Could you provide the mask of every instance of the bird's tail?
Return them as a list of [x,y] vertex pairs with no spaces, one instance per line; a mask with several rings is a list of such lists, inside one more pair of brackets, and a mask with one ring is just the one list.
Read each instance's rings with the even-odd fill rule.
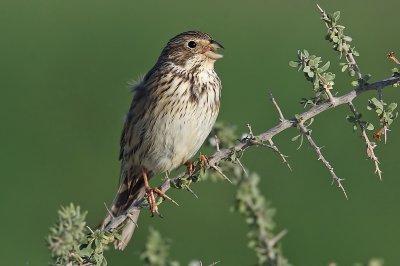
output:
[[[104,229],[110,222],[113,218],[118,216],[122,214],[133,204],[138,200],[144,197],[145,191],[142,174],[140,171],[136,171],[125,176],[123,181],[120,185],[117,193],[115,197],[111,208],[108,214],[101,224],[101,229]],[[130,219],[127,219],[121,233],[121,240],[116,241],[114,244],[115,248],[118,249],[123,250],[127,245],[130,240],[135,229],[140,212],[140,209],[139,209],[131,213]]]

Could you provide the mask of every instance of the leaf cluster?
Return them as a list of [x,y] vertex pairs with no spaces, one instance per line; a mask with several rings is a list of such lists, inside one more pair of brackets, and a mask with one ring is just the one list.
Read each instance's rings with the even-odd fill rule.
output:
[[60,210],[58,210],[58,217],[54,225],[49,230],[49,234],[46,240],[49,249],[53,260],[51,264],[54,265],[80,265],[76,263],[84,263],[79,254],[79,245],[86,240],[86,223],[85,221],[87,212],[81,212],[79,207],[71,203],[70,205],[65,207],[61,206]]
[[380,101],[376,98],[375,97],[373,98],[368,100],[368,104],[367,109],[375,111],[379,119],[382,126],[390,126],[394,120],[398,117],[398,112],[396,111],[397,107],[397,103],[392,103],[388,104],[382,101]]
[[50,232],[47,238],[48,247],[51,253],[52,260],[51,265],[66,265],[70,266],[75,265],[96,265],[103,266],[108,265],[103,253],[108,244],[113,242],[117,239],[119,239],[119,235],[112,232],[104,232],[100,230],[92,231],[86,225],[86,218],[87,212],[81,212],[79,207],[71,203],[69,206],[65,207],[62,206],[58,212],[58,218],[55,224],[49,228]]
[[78,253],[82,258],[88,265],[93,265],[106,266],[107,262],[104,256],[104,251],[108,249],[108,245],[116,240],[120,240],[120,235],[115,232],[102,231],[98,229],[95,231],[91,231],[87,235],[86,239],[82,243],[79,248],[79,252]]
[[175,261],[171,261],[169,258],[170,240],[164,239],[158,231],[151,227],[150,226],[148,237],[145,246],[140,255],[140,259],[143,263],[143,265],[150,266],[180,266],[179,262]]
[[314,91],[314,96],[307,98],[302,98],[301,103],[305,107],[309,105],[313,106],[325,102],[329,100],[329,96],[327,92],[333,89],[334,84],[335,74],[326,71],[330,68],[330,63],[329,61],[323,64],[321,57],[314,55],[310,55],[307,50],[298,50],[297,55],[297,61],[289,61],[289,66],[294,67],[303,72],[306,80],[312,83]]
[[362,129],[370,130],[372,130],[374,129],[374,125],[373,124],[368,122],[369,121],[361,120],[362,116],[362,114],[360,113],[355,114],[357,115],[347,115],[346,117],[347,121],[353,124],[353,131],[356,131],[358,128],[359,125]]
[[346,55],[347,62],[339,64],[343,67],[341,69],[344,73],[347,69],[350,76],[356,76],[356,70],[354,64],[350,58],[347,57],[351,56],[359,56],[359,54],[354,47],[350,46],[350,42],[352,42],[352,38],[344,34],[345,26],[339,24],[338,22],[340,18],[340,11],[336,11],[331,14],[329,14],[322,10],[321,13],[321,18],[325,23],[327,28],[327,32],[325,36],[325,39],[332,43],[332,48],[339,53],[341,59],[344,53],[345,57]]

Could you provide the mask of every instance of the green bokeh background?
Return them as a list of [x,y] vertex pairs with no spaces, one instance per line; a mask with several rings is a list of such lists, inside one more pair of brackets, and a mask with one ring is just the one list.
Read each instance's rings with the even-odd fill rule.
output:
[[[226,47],[224,59],[217,62],[216,67],[223,83],[222,109],[218,119],[237,124],[240,132],[246,131],[246,124],[251,123],[254,132],[261,132],[277,123],[277,116],[267,97],[267,91],[272,91],[287,116],[303,111],[298,99],[312,94],[311,88],[295,70],[288,67],[288,61],[295,58],[297,49],[305,48],[331,61],[331,71],[339,72],[336,56],[324,40],[325,26],[320,22],[314,1],[269,1],[265,0],[237,1],[185,1],[25,0],[0,0],[0,117],[1,235],[1,265],[45,265],[50,261],[44,238],[55,219],[58,207],[73,202],[89,210],[88,221],[93,228],[105,214],[103,202],[110,203],[117,187],[119,168],[118,156],[120,130],[131,99],[128,83],[144,74],[154,63],[167,40],[181,31],[198,29],[209,33]],[[382,163],[384,174],[382,183],[373,172],[373,164],[367,161],[362,140],[345,119],[349,111],[345,105],[319,116],[313,126],[313,134],[339,175],[344,178],[349,200],[345,199],[340,190],[330,184],[330,175],[307,144],[297,151],[297,144],[289,140],[298,133],[294,128],[278,136],[275,141],[289,158],[295,171],[289,172],[276,155],[265,149],[251,149],[245,154],[244,163],[262,176],[260,185],[263,193],[277,209],[277,231],[286,228],[290,231],[282,242],[283,252],[294,265],[326,265],[332,260],[344,266],[373,257],[383,257],[388,265],[399,265],[400,214],[399,209],[399,121],[393,125],[388,145],[380,144],[376,151]],[[140,265],[137,254],[143,247],[150,224],[172,241],[171,256],[184,264],[195,258],[207,263],[220,259],[222,265],[252,265],[257,259],[247,247],[246,224],[240,216],[229,212],[234,190],[229,183],[197,183],[194,188],[200,200],[183,191],[171,191],[170,195],[180,203],[180,208],[168,203],[161,205],[165,219],[150,218],[148,212],[143,212],[132,243],[125,252],[110,252],[106,254],[110,265]],[[330,11],[341,10],[343,23],[361,55],[358,61],[362,70],[373,75],[373,80],[389,77],[393,64],[385,58],[387,51],[398,51],[400,38],[398,29],[400,1],[335,1],[321,0],[318,4]],[[355,105],[373,122],[375,117],[366,111],[367,98],[375,95],[371,92],[358,98]],[[337,75],[336,85],[341,94],[350,89],[350,79],[345,75]],[[384,92],[387,102],[399,101],[398,91],[390,88]]]

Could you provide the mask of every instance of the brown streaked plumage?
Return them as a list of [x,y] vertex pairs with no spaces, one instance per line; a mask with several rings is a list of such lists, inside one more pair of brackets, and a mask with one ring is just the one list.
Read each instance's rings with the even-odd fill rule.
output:
[[[188,161],[198,150],[210,132],[218,114],[220,103],[221,82],[214,70],[214,61],[223,57],[214,51],[224,47],[211,38],[208,34],[196,31],[189,31],[180,34],[171,39],[163,50],[156,64],[134,88],[134,96],[125,123],[121,138],[121,147],[120,154],[122,183],[114,200],[111,210],[113,216],[121,215],[133,204],[138,200],[144,197],[146,193],[143,174],[149,178],[155,174],[173,170]],[[132,214],[133,221],[127,220],[122,233],[122,240],[116,243],[116,248],[124,249],[129,241],[135,228],[134,222],[138,219],[139,211]],[[112,218],[110,213],[105,219],[102,226],[106,226]]]

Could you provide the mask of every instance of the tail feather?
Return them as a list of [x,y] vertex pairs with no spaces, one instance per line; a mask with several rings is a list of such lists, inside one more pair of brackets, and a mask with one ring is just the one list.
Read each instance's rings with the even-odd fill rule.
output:
[[[142,176],[140,172],[138,172],[125,177],[119,188],[109,213],[103,221],[101,227],[103,229],[109,224],[113,217],[116,217],[122,214],[133,204],[138,200],[144,197],[145,193],[145,190]],[[122,250],[126,247],[129,242],[136,227],[138,218],[140,213],[139,209],[131,214],[130,218],[126,221],[121,233],[121,240],[115,242],[114,245],[116,249]]]

